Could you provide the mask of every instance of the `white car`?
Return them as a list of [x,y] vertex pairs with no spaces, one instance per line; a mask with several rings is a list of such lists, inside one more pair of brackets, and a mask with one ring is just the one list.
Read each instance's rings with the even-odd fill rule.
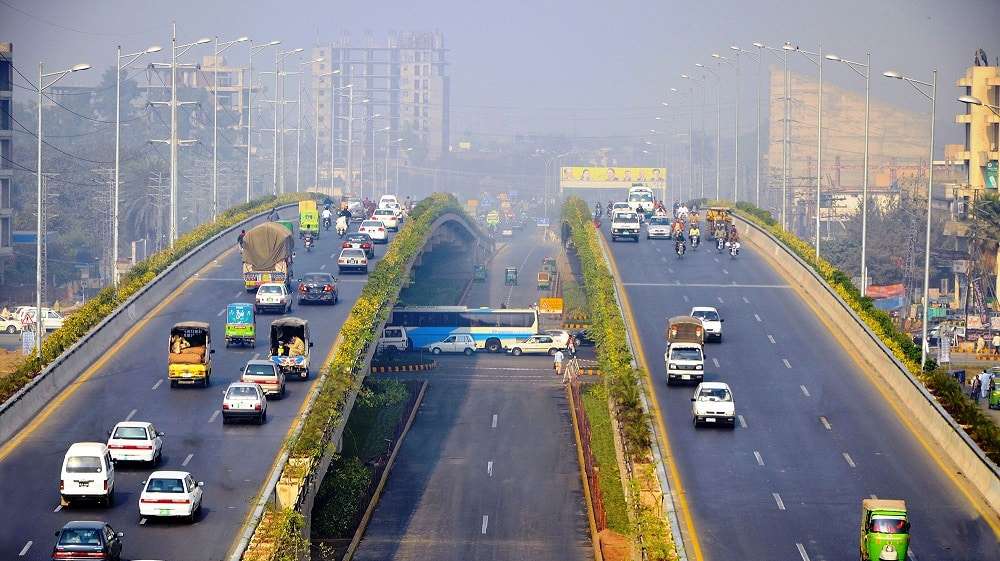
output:
[[60,485],[60,504],[68,507],[73,500],[97,500],[106,506],[113,505],[115,474],[114,465],[106,444],[97,442],[79,442],[71,445],[64,457],[61,470]]
[[568,347],[571,336],[569,332],[565,330],[555,329],[544,330],[542,334],[549,335],[558,343],[564,348]]
[[110,432],[107,447],[112,459],[116,461],[145,462],[153,465],[158,464],[162,457],[163,433],[157,431],[151,423],[138,421],[119,422]]
[[262,388],[256,383],[235,382],[230,384],[225,392],[222,407],[223,425],[233,420],[253,420],[260,424],[266,423],[267,407],[267,400]]
[[734,428],[736,423],[735,405],[730,388],[726,383],[718,382],[703,382],[696,387],[693,397],[691,398],[693,423],[695,427],[705,424],[723,424]]
[[259,385],[266,395],[274,395],[280,398],[284,397],[285,393],[285,374],[279,369],[277,365],[269,360],[249,360],[241,373],[240,381]]
[[284,283],[264,283],[258,287],[255,299],[255,312],[260,313],[266,311],[275,311],[279,313],[289,313],[292,309],[292,295]]
[[338,269],[341,274],[352,271],[366,274],[368,271],[368,258],[364,249],[343,248],[338,258]]
[[[43,328],[47,331],[54,330],[63,327],[64,317],[60,313],[52,309],[43,307],[42,310],[42,320]],[[36,312],[37,308],[33,306],[20,306],[14,309],[13,314],[15,318],[19,319],[23,324],[25,320],[31,323],[36,323]]]
[[388,234],[386,226],[381,220],[363,220],[357,232],[369,235],[374,243],[379,244],[385,244],[388,240]]
[[723,337],[722,328],[722,322],[724,322],[716,308],[712,307],[693,307],[689,315],[701,319],[705,332],[705,340],[712,339],[721,342]]
[[649,239],[657,238],[668,239],[671,237],[671,220],[665,215],[655,215],[646,223],[646,238]]
[[395,210],[391,208],[380,208],[373,211],[372,219],[380,221],[384,224],[387,230],[392,231],[398,231],[399,221]]
[[139,500],[139,511],[140,517],[178,517],[183,518],[190,523],[194,522],[201,510],[203,497],[203,482],[196,482],[190,473],[182,471],[155,471],[144,481]]
[[615,213],[622,212],[633,212],[632,207],[626,202],[617,202],[613,204],[611,213],[612,217]]
[[471,335],[465,334],[454,334],[447,337],[442,341],[433,343],[428,346],[428,350],[433,354],[450,353],[463,353],[466,355],[472,355],[476,350],[476,345],[474,340]]
[[383,195],[380,199],[378,204],[378,208],[388,208],[391,206],[400,207],[397,197],[394,195]]
[[8,317],[0,317],[0,333],[13,334],[20,333],[22,326],[21,320],[14,316]]
[[519,356],[524,353],[535,354],[545,354],[554,355],[556,352],[565,348],[550,335],[541,334],[518,340],[508,346],[507,352],[515,356]]

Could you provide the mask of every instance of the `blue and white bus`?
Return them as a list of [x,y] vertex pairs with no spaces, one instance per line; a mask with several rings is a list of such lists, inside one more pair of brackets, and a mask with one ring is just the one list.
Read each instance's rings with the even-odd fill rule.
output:
[[525,338],[538,333],[538,314],[536,309],[529,308],[525,309],[468,308],[463,306],[416,306],[393,308],[388,325],[404,327],[414,349],[424,348],[433,343],[441,341],[451,334],[470,334],[475,341],[477,348],[493,352],[499,352],[506,346],[519,339]]

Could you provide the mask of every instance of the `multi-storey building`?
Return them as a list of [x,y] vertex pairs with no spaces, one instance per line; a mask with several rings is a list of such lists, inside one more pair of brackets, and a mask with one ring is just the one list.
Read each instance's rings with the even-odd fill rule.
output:
[[[972,191],[960,195],[970,195],[975,199],[975,194],[985,189],[997,193],[998,164],[1000,153],[998,149],[998,137],[1000,133],[1000,117],[995,109],[982,105],[965,104],[966,112],[956,116],[956,123],[964,125],[965,149],[957,154],[957,158],[965,163],[967,180],[963,190]],[[1000,104],[1000,66],[975,66],[967,69],[965,76],[957,81],[956,86],[964,90],[963,94],[977,98],[985,105],[991,105],[995,108]]]
[[[355,181],[370,182],[372,158],[395,160],[410,147],[429,160],[440,160],[449,152],[449,81],[443,37],[440,33],[407,33],[394,34],[380,44],[368,37],[365,45],[353,45],[350,37],[341,37],[329,45],[313,48],[313,58],[322,57],[323,61],[312,64],[312,83],[321,145],[325,145],[325,154],[330,154],[330,143],[333,138],[333,168],[350,168]],[[322,175],[328,176],[330,164],[328,155],[321,163]],[[379,163],[375,163],[376,183],[385,179]],[[372,132],[377,132],[373,151]],[[347,144],[349,136],[353,143],[349,151]],[[352,161],[347,165],[348,152]]]
[[2,279],[5,262],[13,257],[12,232],[13,224],[12,191],[13,164],[12,157],[12,120],[13,50],[13,43],[0,43],[0,157],[0,205],[0,279]]

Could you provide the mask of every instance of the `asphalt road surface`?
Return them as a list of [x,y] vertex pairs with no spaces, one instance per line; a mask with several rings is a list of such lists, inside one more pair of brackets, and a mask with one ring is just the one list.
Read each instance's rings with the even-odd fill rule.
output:
[[[912,560],[979,561],[1000,559],[999,537],[887,405],[873,385],[801,299],[758,255],[746,250],[736,260],[707,244],[678,260],[672,241],[642,240],[638,243],[620,242],[610,244],[633,311],[645,357],[696,530],[706,560],[840,560],[857,558],[860,500],[870,497],[907,500],[912,526]],[[671,316],[688,313],[694,305],[716,306],[725,320],[723,343],[706,345],[706,381],[725,381],[732,387],[740,422],[735,429],[694,429],[690,412],[691,387],[666,385],[663,358],[665,321]]]
[[[442,356],[436,369],[422,373],[399,373],[392,377],[430,380],[423,403],[404,443],[355,558],[363,561],[408,560],[546,560],[559,561],[592,559],[592,549],[568,404],[560,379],[554,375],[550,356],[512,356],[478,353],[473,356]],[[527,229],[499,250],[492,262],[487,283],[473,285],[464,300],[468,306],[494,305],[506,300],[512,308],[537,302],[535,279],[545,253],[535,233]],[[507,266],[518,266],[521,282],[517,287],[504,286],[503,270]]]
[[[260,426],[245,424],[223,425],[220,415],[222,393],[229,383],[237,380],[245,361],[268,354],[269,323],[278,315],[257,315],[257,348],[224,347],[224,307],[231,302],[252,302],[254,296],[242,288],[240,254],[234,248],[199,273],[196,281],[133,334],[125,347],[108,361],[107,365],[69,396],[47,420],[0,462],[0,559],[37,560],[49,558],[54,540],[53,533],[70,520],[104,520],[125,534],[124,558],[165,559],[180,561],[221,560],[231,548],[252,501],[262,484],[315,376],[304,382],[289,380],[285,399],[269,401],[267,424]],[[115,503],[111,508],[80,506],[59,509],[59,482],[61,461],[70,444],[81,441],[105,441],[115,423],[126,419],[151,421],[164,433],[164,457],[159,469],[189,470],[196,480],[205,482],[203,514],[194,524],[139,519],[138,500],[142,482],[152,469],[147,467],[121,467],[116,470]],[[365,275],[336,275],[340,242],[332,232],[324,233],[312,252],[306,253],[300,241],[296,242],[295,276],[315,271],[329,271],[339,278],[340,302],[336,305],[295,305],[291,315],[309,320],[314,344],[312,351],[313,375],[324,361],[342,323],[366,281]],[[211,387],[171,389],[165,375],[169,329],[177,321],[198,320],[211,322],[215,351]],[[376,257],[383,255],[386,245],[377,245]]]

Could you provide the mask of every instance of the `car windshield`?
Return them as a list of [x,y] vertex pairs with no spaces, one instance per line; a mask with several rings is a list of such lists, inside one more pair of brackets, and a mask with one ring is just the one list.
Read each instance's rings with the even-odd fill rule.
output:
[[263,376],[274,376],[274,367],[270,364],[249,364],[246,369],[246,374],[250,375]]
[[324,284],[332,282],[332,278],[330,275],[318,274],[311,275],[307,275],[303,278],[303,282],[308,283]]
[[701,310],[693,312],[692,316],[709,321],[719,321],[720,317],[716,311],[708,310]]
[[94,546],[101,546],[101,529],[77,528],[73,529],[64,529],[61,534],[58,545],[69,546],[77,545]]
[[870,522],[869,527],[870,532],[886,534],[894,534],[907,533],[906,522],[903,518],[873,517]]
[[640,191],[638,192],[634,192],[629,195],[629,202],[652,202],[654,196],[649,192]]
[[229,389],[227,393],[227,397],[232,399],[249,398],[256,398],[257,394],[255,388],[246,386],[237,386]]
[[374,212],[375,215],[394,216],[394,211],[390,209],[379,209]]
[[732,401],[730,391],[724,388],[703,388],[700,392],[698,396],[699,401]]
[[623,209],[630,208],[628,204],[626,203],[615,203],[613,207],[613,209]]
[[622,212],[615,215],[613,221],[616,222],[638,222],[638,215],[634,213],[626,213]]
[[691,360],[696,361],[702,359],[702,355],[700,350],[696,348],[676,348],[671,350],[670,358],[673,360]]
[[653,217],[650,221],[650,225],[667,226],[670,224],[669,219],[665,217]]
[[113,438],[117,439],[134,440],[147,440],[147,435],[145,427],[118,427],[113,434]]
[[279,286],[271,285],[264,285],[259,288],[259,292],[265,294],[280,294],[282,291]]
[[65,470],[69,473],[100,473],[102,469],[101,457],[83,456],[74,456],[67,460]]
[[146,489],[147,492],[165,493],[182,493],[185,491],[182,479],[170,478],[155,478],[149,480]]

